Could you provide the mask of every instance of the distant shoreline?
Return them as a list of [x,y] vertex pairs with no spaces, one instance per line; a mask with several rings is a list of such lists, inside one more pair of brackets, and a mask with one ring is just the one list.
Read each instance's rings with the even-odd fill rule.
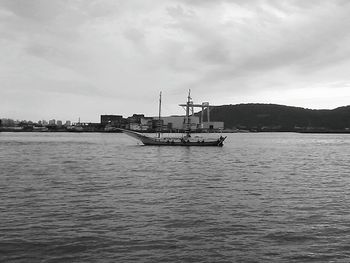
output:
[[[350,134],[350,130],[311,130],[296,131],[280,130],[281,131],[275,130],[276,131],[271,130],[247,131],[244,130],[240,131],[225,130],[221,132],[220,131],[206,132],[193,132],[196,133],[286,133],[290,132],[291,133],[312,134]],[[0,132],[17,133],[123,133],[120,131],[74,131],[60,130],[42,131],[22,130],[0,129]],[[156,131],[143,131],[140,133],[156,133]],[[164,131],[163,133],[175,133],[173,134],[180,133],[180,134],[183,132],[168,132]]]

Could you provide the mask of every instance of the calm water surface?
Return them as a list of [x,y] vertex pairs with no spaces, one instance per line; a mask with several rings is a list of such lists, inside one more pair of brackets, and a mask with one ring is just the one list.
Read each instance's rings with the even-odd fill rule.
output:
[[0,262],[350,262],[350,135],[274,133],[230,134],[223,148],[209,147],[155,147],[138,145],[136,141],[123,134],[55,133],[0,133]]

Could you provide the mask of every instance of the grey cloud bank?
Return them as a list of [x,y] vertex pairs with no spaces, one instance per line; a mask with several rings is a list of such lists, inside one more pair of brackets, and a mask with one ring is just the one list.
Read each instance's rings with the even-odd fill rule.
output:
[[331,108],[350,104],[350,77],[348,73],[350,66],[350,1],[327,1],[185,1],[137,0],[126,1],[98,0],[94,1],[38,0],[0,0],[0,92],[1,96],[0,113],[3,117],[35,120],[53,118],[97,121],[100,114],[122,114],[143,113],[156,116],[158,94],[162,89],[164,96],[164,114],[176,114],[183,113],[177,104],[183,102],[187,92],[190,87],[196,102],[209,101],[214,104],[230,104],[250,102],[274,103],[313,108]]

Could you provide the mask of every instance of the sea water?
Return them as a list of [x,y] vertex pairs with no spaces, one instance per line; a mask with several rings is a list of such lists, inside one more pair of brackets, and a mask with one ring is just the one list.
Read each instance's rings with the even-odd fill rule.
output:
[[0,139],[0,262],[350,262],[350,135],[278,133],[263,133],[229,134],[223,147],[171,147],[141,146],[134,139],[121,134],[74,133],[2,133]]

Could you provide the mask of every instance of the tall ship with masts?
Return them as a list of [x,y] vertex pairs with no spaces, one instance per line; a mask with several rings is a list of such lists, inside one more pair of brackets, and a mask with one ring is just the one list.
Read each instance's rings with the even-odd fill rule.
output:
[[184,108],[186,112],[185,119],[185,132],[182,136],[174,137],[170,137],[162,136],[161,127],[160,128],[161,118],[161,94],[160,92],[159,105],[159,112],[158,121],[159,125],[158,132],[156,137],[152,137],[141,133],[129,130],[121,129],[123,133],[124,133],[141,141],[144,145],[165,146],[223,146],[223,142],[225,141],[226,137],[220,136],[217,138],[207,138],[196,136],[191,136],[191,124],[190,111],[192,110],[193,115],[193,108],[199,105],[195,105],[192,100],[190,90],[185,104],[179,104]]

